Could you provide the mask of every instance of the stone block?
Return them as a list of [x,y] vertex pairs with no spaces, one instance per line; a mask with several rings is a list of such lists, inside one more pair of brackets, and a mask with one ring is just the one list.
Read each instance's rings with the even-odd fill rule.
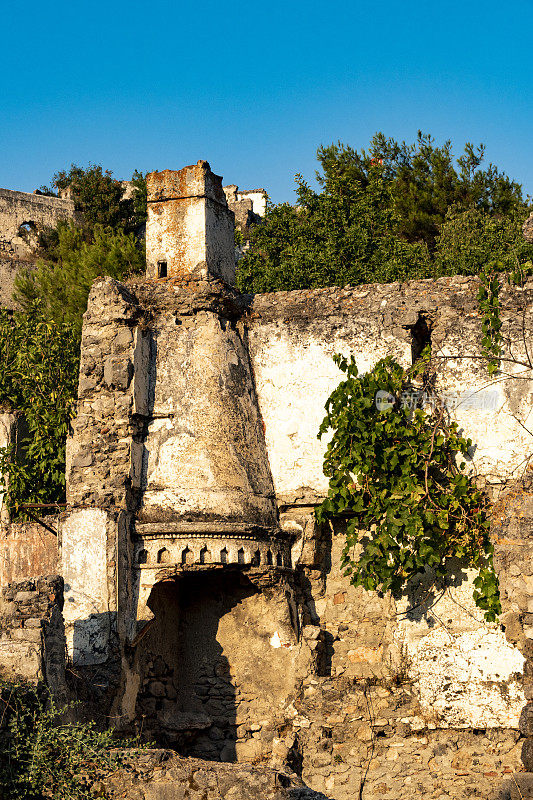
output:
[[39,597],[39,592],[35,591],[21,591],[16,593],[15,598],[14,597],[16,603],[26,603],[36,601]]
[[104,381],[107,387],[122,390],[126,390],[129,386],[133,373],[133,365],[130,359],[124,357],[110,356],[105,360],[104,367]]

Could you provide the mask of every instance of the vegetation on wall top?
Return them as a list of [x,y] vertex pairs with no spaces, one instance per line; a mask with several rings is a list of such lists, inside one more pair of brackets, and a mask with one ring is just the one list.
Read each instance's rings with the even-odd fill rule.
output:
[[431,136],[420,133],[413,144],[400,143],[379,133],[373,137],[368,151],[358,151],[341,143],[319,148],[317,154],[320,170],[317,174],[318,190],[312,189],[300,174],[296,176],[297,204],[270,205],[263,222],[253,229],[250,248],[238,266],[238,284],[243,291],[259,292],[390,281],[458,274],[477,274],[487,261],[500,262],[505,269],[513,268],[519,261],[533,258],[533,246],[522,239],[521,227],[529,208],[522,195],[521,187],[492,164],[483,169],[484,148],[467,143],[461,156],[455,160],[450,141],[438,146]]

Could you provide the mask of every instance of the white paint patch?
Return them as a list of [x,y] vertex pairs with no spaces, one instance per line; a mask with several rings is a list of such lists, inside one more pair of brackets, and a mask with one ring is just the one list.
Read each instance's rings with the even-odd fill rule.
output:
[[493,727],[516,728],[525,698],[518,681],[524,667],[524,658],[517,648],[508,643],[499,625],[485,623],[481,611],[475,607],[472,596],[472,575],[470,580],[449,590],[427,613],[422,620],[400,619],[398,634],[409,663],[409,673],[417,686],[424,715],[442,727]]
[[[12,438],[16,421],[15,415],[9,412],[2,412],[0,415],[0,448],[8,448],[12,443]],[[5,522],[9,522],[9,511],[4,505],[4,497],[5,491],[4,479],[3,475],[0,479],[0,521]],[[5,479],[7,482],[7,475]]]
[[273,636],[270,639],[270,645],[274,648],[279,648],[283,645],[280,638],[278,632],[275,632]]
[[338,352],[355,355],[360,372],[369,371],[381,357],[391,354],[408,364],[406,343],[381,337],[369,347],[367,338],[359,334],[347,332],[341,337],[326,342],[298,331],[298,336],[285,329],[281,335],[277,326],[250,331],[250,349],[259,403],[265,426],[265,435],[270,464],[276,492],[282,494],[307,487],[323,495],[327,494],[328,482],[323,473],[323,457],[329,438],[326,434],[320,441],[317,434],[325,413],[324,407],[327,399],[342,379],[343,375],[333,361],[332,356]]
[[106,531],[107,515],[105,511],[96,509],[87,509],[71,513],[62,526],[62,572],[65,582],[65,600],[63,614],[65,621],[68,651],[74,664],[84,665],[102,663],[107,659],[107,647],[111,622],[111,617],[108,606],[106,542]]

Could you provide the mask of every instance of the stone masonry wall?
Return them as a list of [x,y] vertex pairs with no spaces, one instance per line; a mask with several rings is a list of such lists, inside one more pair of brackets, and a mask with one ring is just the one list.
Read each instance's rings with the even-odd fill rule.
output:
[[302,564],[303,615],[324,632],[329,675],[309,676],[295,710],[293,727],[278,747],[299,749],[305,782],[337,800],[357,796],[362,781],[364,798],[489,796],[507,775],[520,768],[521,735],[530,736],[529,681],[528,607],[531,603],[527,550],[530,533],[525,511],[511,504],[507,523],[514,531],[510,539],[494,531],[504,610],[503,625],[487,625],[473,603],[471,577],[466,575],[441,596],[410,613],[407,604],[353,589],[340,573],[342,530],[336,529],[329,542],[321,540],[312,520],[312,509],[328,491],[321,469],[326,442],[316,438],[326,399],[342,377],[330,357],[336,352],[354,355],[361,372],[372,367],[381,356],[392,355],[407,367],[429,339],[437,359],[437,390],[452,395],[454,416],[476,446],[470,468],[495,499],[504,498],[514,485],[523,499],[524,483],[516,478],[526,467],[532,438],[524,429],[531,404],[531,375],[518,330],[530,337],[532,286],[501,292],[505,356],[524,360],[525,366],[508,363],[496,383],[488,380],[485,366],[477,360],[481,328],[475,279],[456,278],[388,285],[257,295],[250,303],[249,344],[271,466],[283,527],[296,536],[292,562]]
[[59,198],[4,189],[0,189],[0,253],[6,258],[13,258],[21,260],[28,260],[31,256],[35,243],[33,237],[46,228],[55,227],[59,221],[74,218],[74,200]]
[[[110,649],[104,640],[110,629],[117,630],[116,609],[129,609],[142,591],[145,605],[151,590],[190,568],[201,569],[203,548],[183,548],[181,565],[168,563],[174,546],[147,544],[149,536],[184,537],[179,481],[199,460],[183,460],[183,441],[190,441],[190,426],[180,431],[181,409],[175,418],[171,377],[183,382],[178,362],[146,345],[146,337],[171,326],[194,327],[193,320],[214,312],[238,329],[241,343],[249,349],[260,413],[283,532],[292,538],[295,644],[269,631],[271,648],[285,648],[295,664],[305,648],[316,654],[303,674],[295,669],[292,689],[271,716],[241,727],[236,713],[231,734],[225,728],[204,737],[205,752],[220,757],[229,741],[237,757],[294,766],[310,787],[335,800],[415,797],[484,797],[519,768],[523,737],[529,737],[529,654],[530,575],[523,561],[529,535],[527,516],[517,506],[506,519],[516,533],[495,533],[504,610],[503,625],[488,625],[472,602],[472,575],[464,574],[445,593],[411,607],[352,587],[339,571],[343,529],[319,530],[312,513],[328,489],[321,469],[325,443],[316,439],[325,400],[342,377],[330,357],[336,352],[353,353],[361,370],[370,369],[381,356],[392,355],[408,366],[429,336],[438,356],[437,389],[461,398],[454,415],[477,446],[470,464],[479,481],[502,503],[513,482],[522,495],[527,487],[515,477],[530,448],[530,435],[522,428],[532,401],[529,372],[508,370],[496,384],[489,383],[483,364],[468,356],[479,352],[480,321],[475,298],[477,287],[472,279],[455,278],[434,282],[297,292],[247,298],[211,282],[142,281],[126,287],[110,280],[95,283],[84,327],[79,408],[69,452],[69,501],[76,507],[63,525],[63,561],[73,602],[68,604],[67,630],[83,645],[79,652],[105,665]],[[179,694],[164,653],[164,629],[146,628],[147,672],[137,672],[130,652],[122,707],[146,704],[145,714]],[[143,531],[138,551],[131,541],[140,535],[129,521],[142,510],[149,459],[163,460],[154,488],[167,504],[138,525]],[[512,330],[518,313],[524,320],[521,330],[530,331],[529,307],[533,286],[501,293],[505,330]],[[244,676],[237,687],[252,709],[265,699],[249,697],[253,684]],[[160,446],[147,433],[151,424],[176,432]],[[135,643],[143,627],[124,630],[124,638]],[[520,342],[512,341],[505,353],[522,353]],[[222,625],[216,642],[227,659]],[[222,676],[205,672],[208,687]],[[223,539],[224,529],[209,528],[209,533]],[[141,455],[148,442],[148,461]]]
[[[436,390],[456,403],[451,412],[475,445],[469,467],[480,483],[496,496],[526,465],[532,442],[526,423],[533,398],[530,370],[509,362],[497,381],[489,381],[484,363],[475,357],[480,351],[481,321],[477,306],[477,282],[473,279],[459,277],[439,280],[273,294],[256,296],[250,306],[249,345],[277,499],[295,536],[305,535],[297,509],[314,507],[327,492],[327,481],[322,472],[323,453],[328,439],[316,439],[326,399],[343,376],[330,358],[336,352],[354,356],[361,372],[371,368],[378,359],[391,354],[407,367],[416,355],[422,331],[426,328],[437,364]],[[436,711],[440,725],[477,725],[479,720],[493,726],[516,727],[525,696],[514,676],[522,673],[524,657],[498,626],[486,626],[479,611],[473,606],[471,576],[467,575],[436,604],[431,614],[427,608],[418,618],[408,614],[406,605],[392,609],[391,625],[411,660],[413,674],[418,675],[422,707]],[[533,284],[501,292],[501,305],[506,337],[504,357],[528,358],[523,352],[522,332],[531,335]],[[509,690],[503,699],[498,686],[503,683]],[[438,617],[446,618],[446,630],[434,620]]]
[[0,586],[4,587],[11,583],[29,578],[37,574],[46,575],[57,573],[59,565],[58,517],[50,515],[42,519],[46,526],[38,522],[20,522],[0,525]]
[[0,189],[0,306],[11,308],[15,305],[12,298],[15,277],[19,268],[26,267],[34,261],[40,233],[47,228],[55,227],[60,220],[74,219],[74,200],[65,199],[4,189]]
[[67,698],[67,692],[65,678],[65,642],[62,612],[63,604],[63,579],[59,576],[40,577],[10,584],[2,590],[2,598],[0,604],[0,663],[3,677],[11,679],[21,678],[32,682],[45,681],[48,687],[59,703],[64,703]]
[[[421,684],[425,676],[413,669],[413,658],[405,643],[399,621],[405,615],[392,599],[352,587],[340,571],[343,529],[327,533],[325,542],[308,540],[297,577],[301,590],[303,632],[321,631],[325,645],[324,668],[304,678],[301,689],[287,717],[287,724],[273,744],[274,758],[300,763],[304,783],[334,800],[347,800],[361,796],[366,800],[401,800],[415,797],[462,800],[471,797],[492,798],[502,784],[521,768],[520,758],[523,741],[516,721],[524,704],[523,693],[518,700],[514,725],[508,726],[490,718],[490,707],[485,706],[474,724],[466,720],[454,724],[454,707],[466,707],[465,694],[472,692],[467,701],[474,706],[476,692],[486,689],[491,693],[496,683],[504,704],[508,704],[513,685],[522,683],[521,675],[512,675],[508,684],[501,678],[483,681],[466,662],[453,672],[453,662],[459,660],[456,650],[458,620],[442,614],[442,608],[428,603],[418,625],[443,632],[447,641],[433,651],[435,656],[449,652],[449,686],[435,694],[433,707],[425,702]],[[329,557],[319,566],[313,554],[325,551]],[[515,569],[520,560],[510,559]],[[438,706],[443,696],[447,704]]]
[[297,777],[260,765],[215,764],[195,759],[181,759],[168,750],[154,750],[134,753],[126,758],[124,768],[100,784],[97,789],[107,790],[112,798],[126,798],[130,800],[227,800],[302,800],[328,800],[324,796],[306,788]]

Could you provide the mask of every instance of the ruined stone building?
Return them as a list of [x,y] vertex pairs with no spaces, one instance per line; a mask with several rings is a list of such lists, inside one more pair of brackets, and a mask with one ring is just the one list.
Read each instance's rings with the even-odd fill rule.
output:
[[[308,787],[332,800],[425,798],[526,797],[533,767],[532,664],[533,650],[533,508],[527,486],[518,478],[532,448],[528,424],[532,400],[530,376],[510,371],[491,383],[481,362],[467,356],[479,351],[480,323],[473,277],[245,296],[235,290],[234,219],[227,196],[256,214],[255,198],[241,198],[201,161],[178,171],[166,170],[148,175],[147,277],[122,284],[109,278],[94,282],[84,318],[77,413],[68,444],[67,509],[46,524],[2,524],[1,577],[10,611],[3,616],[0,657],[4,670],[44,677],[60,692],[76,691],[90,713],[184,755],[209,761],[262,765],[298,773]],[[342,378],[331,355],[353,353],[362,372],[390,354],[407,367],[420,349],[422,335],[449,356],[437,375],[438,389],[460,398],[453,414],[475,444],[472,468],[496,501],[493,533],[504,611],[500,624],[488,624],[473,603],[471,575],[434,600],[414,607],[352,586],[339,569],[343,525],[325,529],[316,525],[314,510],[328,492],[322,466],[325,443],[316,438],[326,399]],[[518,311],[529,334],[533,283],[501,293],[502,317],[511,326]],[[68,653],[66,687],[60,646],[63,621]],[[136,797],[156,797],[142,781],[136,777]],[[3,415],[7,439],[15,420]],[[64,579],[39,579],[32,576],[57,574]]]
[[74,200],[50,197],[36,193],[32,194],[4,189],[0,189],[0,306],[10,308],[14,305],[12,298],[15,275],[20,268],[33,263],[39,235],[49,228],[55,227],[60,220],[74,219]]

